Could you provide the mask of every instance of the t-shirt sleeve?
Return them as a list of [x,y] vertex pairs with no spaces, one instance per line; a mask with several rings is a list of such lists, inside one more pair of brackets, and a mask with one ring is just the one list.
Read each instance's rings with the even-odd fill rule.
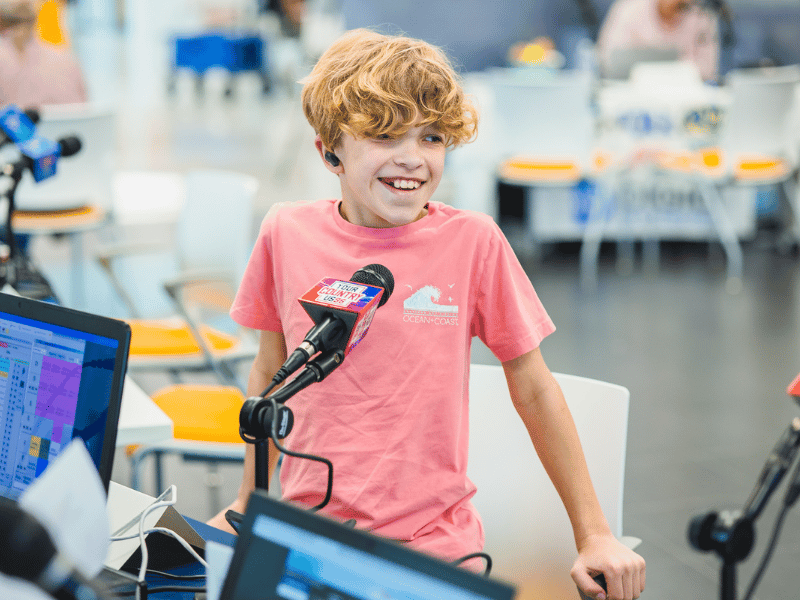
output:
[[272,237],[276,214],[272,212],[267,215],[262,223],[256,243],[247,265],[239,288],[230,311],[232,319],[244,327],[265,331],[283,331],[279,314],[274,272],[274,256],[272,242]]
[[476,296],[476,306],[471,327],[471,333],[478,336],[501,362],[516,358],[538,347],[542,340],[556,329],[543,306],[530,281],[505,237],[496,224],[491,223],[491,237],[478,279],[479,285]]

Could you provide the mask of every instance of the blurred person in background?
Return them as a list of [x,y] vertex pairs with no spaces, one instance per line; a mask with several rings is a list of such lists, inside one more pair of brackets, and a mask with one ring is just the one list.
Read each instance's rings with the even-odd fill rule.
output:
[[300,34],[302,23],[306,8],[305,0],[260,0],[260,10],[264,13],[273,13],[279,19],[282,35],[289,37],[298,37]]
[[24,109],[45,105],[87,102],[87,93],[83,72],[75,58],[69,50],[43,41],[38,36],[37,19],[42,8],[46,3],[41,0],[0,0],[0,105],[14,104]]
[[623,49],[642,48],[675,49],[680,59],[694,61],[705,81],[717,80],[719,56],[718,24],[714,14],[704,9],[698,0],[616,0],[608,12],[599,34],[597,45],[601,69],[608,71],[614,59],[614,51]]

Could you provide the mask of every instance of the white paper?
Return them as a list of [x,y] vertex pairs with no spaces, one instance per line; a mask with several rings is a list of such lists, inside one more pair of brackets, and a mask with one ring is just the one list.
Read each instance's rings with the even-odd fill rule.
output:
[[48,530],[57,548],[72,559],[76,567],[86,576],[92,578],[101,571],[109,547],[109,527],[106,509],[106,493],[96,468],[82,440],[76,437],[67,447],[29,487],[20,498],[20,506],[38,519]]
[[[105,493],[97,471],[82,441],[78,439],[72,442],[25,491],[19,501],[20,507],[30,513],[46,527],[57,548],[72,559],[73,563],[87,576],[92,577],[100,571],[107,551],[109,535]],[[24,581],[0,575],[0,598],[19,600],[53,600],[50,596]]]
[[[157,500],[153,497],[116,483],[112,481],[109,488],[108,509],[109,526],[112,536],[124,536],[138,533],[140,514]],[[119,569],[140,546],[140,542],[138,537],[130,539],[112,542],[104,563],[111,568]],[[168,507],[164,506],[151,511],[145,519],[144,530],[154,527]]]
[[208,564],[206,576],[207,600],[218,600],[227,574],[234,551],[232,547],[208,540],[206,543],[205,554],[205,558]]
[[[130,535],[139,532],[139,523],[142,512],[154,503],[166,499],[171,494],[169,489],[157,499],[148,495],[111,481],[109,489],[108,506],[109,525],[112,537]],[[158,526],[172,530],[195,548],[204,549],[205,541],[172,506],[160,506],[147,514],[144,524],[145,530]],[[138,536],[131,539],[112,542],[104,564],[118,570],[140,546]]]

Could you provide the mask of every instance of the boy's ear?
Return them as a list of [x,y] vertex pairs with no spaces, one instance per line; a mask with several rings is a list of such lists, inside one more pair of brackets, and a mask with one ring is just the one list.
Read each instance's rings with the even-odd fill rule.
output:
[[325,148],[318,134],[315,138],[315,146],[327,169],[337,175],[343,173],[344,169],[338,157],[331,151]]

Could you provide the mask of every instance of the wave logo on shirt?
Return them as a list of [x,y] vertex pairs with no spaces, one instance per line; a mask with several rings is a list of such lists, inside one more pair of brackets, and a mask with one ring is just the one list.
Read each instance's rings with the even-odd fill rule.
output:
[[[427,285],[414,292],[410,285],[405,285],[411,289],[412,293],[404,302],[404,322],[440,325],[458,325],[458,305],[445,304],[445,301],[452,302],[453,298],[449,296],[444,298],[441,290],[435,286]],[[451,289],[455,284],[447,286]]]

